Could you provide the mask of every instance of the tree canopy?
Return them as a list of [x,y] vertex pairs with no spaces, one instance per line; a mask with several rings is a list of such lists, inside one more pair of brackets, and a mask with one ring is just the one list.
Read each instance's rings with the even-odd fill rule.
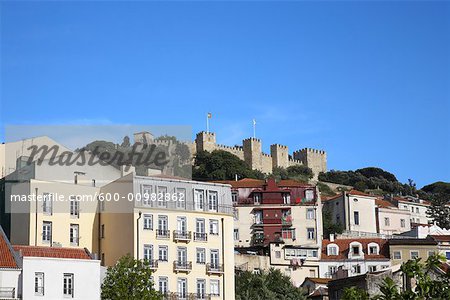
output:
[[306,299],[303,289],[295,287],[288,276],[282,274],[280,270],[271,269],[268,271],[257,274],[247,271],[238,273],[235,277],[235,289],[236,293],[235,300],[258,300],[262,299],[269,300],[301,300]]
[[137,260],[128,255],[121,257],[114,267],[109,267],[107,271],[106,277],[102,285],[101,299],[114,300],[120,299],[125,300],[158,300],[163,298],[160,293],[154,290],[154,284],[151,278],[152,273],[148,260]]
[[193,170],[192,171],[192,175],[193,179],[202,180],[234,180],[237,174],[239,179],[244,178],[253,178],[262,179],[264,178],[264,174],[257,170],[253,170],[242,160],[236,156],[226,151],[219,150],[215,150],[211,152],[203,151],[198,152],[195,157]]

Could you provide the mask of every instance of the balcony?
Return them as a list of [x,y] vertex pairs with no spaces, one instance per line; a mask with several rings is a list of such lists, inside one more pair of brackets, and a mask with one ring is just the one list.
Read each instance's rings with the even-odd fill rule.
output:
[[203,233],[195,232],[194,235],[194,240],[197,241],[207,241],[207,233]]
[[192,235],[191,231],[180,231],[174,230],[173,233],[173,240],[176,242],[188,242],[191,240],[192,236]]
[[15,288],[13,287],[0,287],[0,299],[16,299],[16,295]]
[[150,269],[153,270],[157,270],[158,266],[158,260],[151,259],[153,260],[148,260],[149,266]]
[[170,237],[170,232],[169,230],[165,230],[157,229],[156,232],[156,238],[159,239],[169,239]]
[[254,234],[253,234],[251,243],[253,247],[254,246],[262,246],[264,245],[265,237],[263,233],[256,233]]
[[223,266],[222,264],[212,264],[208,263],[207,265],[206,263],[206,272],[209,274],[219,274],[219,275],[224,273]]
[[175,273],[176,272],[185,272],[189,273],[192,269],[192,262],[190,261],[174,261],[173,264]]
[[167,293],[163,295],[163,299],[166,300],[204,300],[210,300],[212,296],[211,294],[201,293],[203,294],[191,293]]

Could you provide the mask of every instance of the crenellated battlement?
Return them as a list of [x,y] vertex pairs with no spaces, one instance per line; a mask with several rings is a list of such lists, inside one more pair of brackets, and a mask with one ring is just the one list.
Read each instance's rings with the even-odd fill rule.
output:
[[266,173],[271,173],[274,167],[280,167],[285,168],[296,165],[304,165],[312,169],[316,177],[321,172],[325,172],[327,167],[326,151],[310,148],[304,148],[294,151],[290,158],[288,146],[275,143],[270,145],[270,154],[262,152],[262,140],[252,137],[244,139],[241,146],[229,146],[221,144],[216,144],[216,137],[215,133],[202,131],[197,133],[195,142],[196,146],[196,151],[206,151],[221,150],[229,152],[237,156],[244,161],[251,167]]

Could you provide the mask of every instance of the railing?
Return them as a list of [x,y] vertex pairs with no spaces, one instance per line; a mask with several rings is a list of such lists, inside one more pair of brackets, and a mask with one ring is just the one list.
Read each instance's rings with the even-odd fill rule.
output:
[[174,241],[190,241],[192,237],[191,231],[180,231],[174,230],[173,233],[173,237]]
[[373,238],[392,239],[411,239],[415,238],[411,236],[393,235],[392,235],[377,233],[368,232],[356,231],[345,230],[342,234],[337,234],[337,238],[341,239],[345,239],[359,237],[369,237]]
[[150,269],[155,270],[158,268],[158,260],[157,260],[151,259],[153,260],[148,260],[149,265]]
[[190,293],[184,292],[186,293],[167,293],[163,295],[163,299],[166,300],[204,300],[210,300],[212,295],[211,294],[203,293],[197,294],[199,293]]
[[156,232],[156,238],[160,238],[169,239],[170,237],[170,232],[169,230],[165,230],[157,229]]
[[221,264],[215,264],[217,263],[212,264],[208,263],[207,265],[206,263],[206,270],[208,274],[223,274],[224,272],[223,265]]
[[35,295],[44,295],[44,288],[43,286],[41,287],[35,287]]
[[3,299],[15,299],[15,288],[13,287],[0,287],[0,298]]
[[200,207],[192,202],[184,201],[186,202],[174,201],[158,201],[148,201],[147,203],[141,202],[136,202],[136,205],[140,207],[160,208],[164,208],[176,210],[197,211],[216,212],[225,214],[229,215],[233,215],[233,205],[220,204],[216,206],[210,208],[208,203],[204,202],[203,207]]
[[190,261],[177,261],[177,260],[173,262],[174,271],[181,272],[190,272],[192,269],[192,262]]
[[194,240],[199,241],[207,241],[207,233],[203,233],[195,232],[194,235]]

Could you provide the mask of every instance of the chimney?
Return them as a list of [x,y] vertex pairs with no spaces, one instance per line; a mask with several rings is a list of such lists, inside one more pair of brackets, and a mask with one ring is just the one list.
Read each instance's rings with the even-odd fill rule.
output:
[[330,242],[334,242],[335,238],[335,234],[330,234],[329,237]]

